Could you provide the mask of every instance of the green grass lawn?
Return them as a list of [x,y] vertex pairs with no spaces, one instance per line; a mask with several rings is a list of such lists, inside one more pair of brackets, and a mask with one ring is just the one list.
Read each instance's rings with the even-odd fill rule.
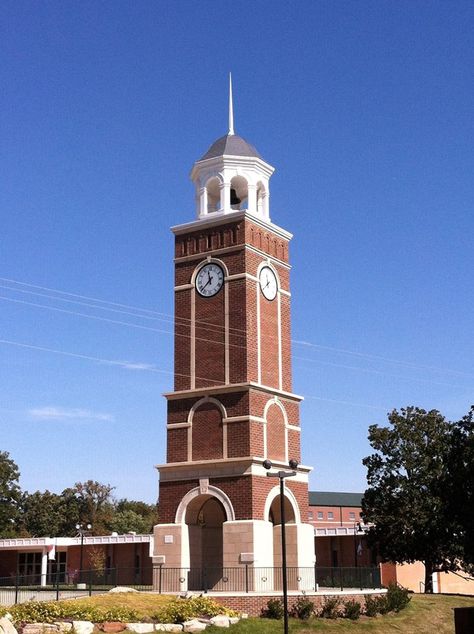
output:
[[[353,622],[346,619],[314,619],[304,622],[290,619],[290,632],[297,634],[309,634],[313,632],[328,632],[354,634],[364,633],[375,634],[388,634],[392,633],[413,634],[454,634],[454,607],[474,607],[474,597],[464,597],[441,595],[414,595],[408,607],[400,613],[374,617],[362,617],[357,621]],[[282,622],[265,619],[250,619],[242,621],[232,628],[232,634],[277,634],[282,631]]]
[[[343,619],[314,619],[307,621],[290,620],[290,632],[297,634],[310,634],[314,632],[326,632],[358,634],[363,632],[371,634],[388,634],[392,633],[413,634],[454,634],[454,607],[474,607],[474,597],[465,597],[445,595],[412,595],[412,600],[406,609],[397,614],[391,614],[372,618],[361,617],[359,621],[353,622]],[[109,608],[113,606],[125,606],[136,609],[142,617],[147,617],[160,606],[169,600],[170,596],[147,593],[132,593],[128,594],[106,594],[78,600],[78,602]],[[283,621],[253,618],[241,621],[232,628],[232,634],[279,634],[283,628]]]

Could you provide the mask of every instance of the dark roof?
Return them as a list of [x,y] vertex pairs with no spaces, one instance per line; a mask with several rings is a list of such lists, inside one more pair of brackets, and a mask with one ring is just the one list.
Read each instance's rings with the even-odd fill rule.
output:
[[356,507],[361,507],[361,501],[364,493],[336,492],[310,491],[309,494],[309,506],[333,506]]
[[261,157],[257,150],[243,138],[237,135],[231,135],[227,134],[214,142],[203,156],[198,160],[204,160],[225,155],[241,156],[246,157],[254,157],[261,158]]

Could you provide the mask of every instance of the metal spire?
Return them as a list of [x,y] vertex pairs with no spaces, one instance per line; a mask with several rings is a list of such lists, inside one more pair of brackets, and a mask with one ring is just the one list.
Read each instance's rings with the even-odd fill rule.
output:
[[232,80],[231,73],[229,73],[229,128],[228,135],[234,135],[234,124],[233,109],[232,86]]

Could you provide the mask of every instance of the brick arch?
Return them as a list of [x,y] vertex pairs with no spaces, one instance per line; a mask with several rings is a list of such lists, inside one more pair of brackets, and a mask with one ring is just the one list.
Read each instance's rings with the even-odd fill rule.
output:
[[[289,504],[292,509],[293,515],[294,517],[293,521],[298,524],[301,523],[301,516],[297,499],[289,487],[285,487],[284,495],[288,504]],[[264,512],[263,519],[268,521],[270,516],[270,510],[273,502],[279,497],[280,493],[280,486],[275,486],[269,492],[265,501]]]
[[235,521],[235,512],[230,499],[224,491],[215,486],[209,485],[205,495],[201,494],[199,486],[191,490],[183,497],[178,506],[175,517],[175,524],[185,523],[186,513],[189,504],[193,502],[196,498],[200,497],[204,500],[214,498],[218,500],[222,505],[224,509],[226,517],[226,521]]
[[189,414],[188,419],[191,425],[191,438],[192,460],[207,460],[224,458],[224,442],[223,423],[222,419],[227,416],[224,406],[216,399],[209,397],[205,397],[193,405]]
[[288,451],[287,426],[288,422],[286,410],[280,401],[275,397],[267,402],[264,410],[265,430],[266,457],[271,460],[286,462],[288,458]]

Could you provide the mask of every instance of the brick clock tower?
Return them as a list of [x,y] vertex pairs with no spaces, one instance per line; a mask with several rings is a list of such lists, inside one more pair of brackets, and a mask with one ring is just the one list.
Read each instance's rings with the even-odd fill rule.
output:
[[[160,523],[154,529],[154,564],[181,569],[177,590],[193,589],[198,583],[195,570],[212,569],[210,587],[225,578],[225,568],[247,565],[253,568],[281,566],[280,543],[280,504],[278,479],[268,477],[262,462],[269,458],[276,469],[288,469],[289,459],[300,461],[299,397],[292,392],[290,321],[289,250],[290,233],[270,221],[269,180],[274,170],[247,141],[234,133],[231,99],[228,134],[218,139],[194,165],[190,176],[196,187],[197,219],[172,228],[175,238],[175,368],[174,391],[167,394],[167,463],[157,467],[160,473],[159,500]],[[313,526],[305,523],[308,511],[308,475],[311,468],[299,465],[296,476],[285,480],[285,498],[288,565],[309,567],[314,564]],[[270,575],[265,576],[266,590],[272,582]]]

